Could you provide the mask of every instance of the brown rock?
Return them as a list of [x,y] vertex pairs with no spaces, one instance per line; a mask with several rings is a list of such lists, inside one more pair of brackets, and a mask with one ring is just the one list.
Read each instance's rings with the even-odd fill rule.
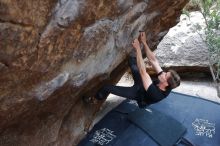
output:
[[99,109],[101,103],[97,105],[86,105],[81,102],[81,95],[94,95],[98,88],[102,86],[105,82],[115,83],[123,74],[127,68],[126,60],[129,53],[132,49],[130,44],[133,39],[138,36],[138,30],[145,30],[148,37],[148,42],[151,48],[155,48],[166,33],[169,28],[175,25],[187,0],[173,0],[169,1],[157,0],[114,0],[94,0],[68,0],[52,1],[38,0],[20,1],[0,0],[0,7],[0,86],[0,146],[25,145],[37,146],[42,145],[57,145],[64,146],[76,145],[79,141],[86,133],[90,126],[96,113]]

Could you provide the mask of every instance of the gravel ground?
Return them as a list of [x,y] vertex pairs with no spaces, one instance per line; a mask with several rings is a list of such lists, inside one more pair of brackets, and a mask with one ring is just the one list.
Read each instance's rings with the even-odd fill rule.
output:
[[[175,92],[183,93],[184,94],[191,95],[206,99],[220,103],[220,99],[217,95],[217,92],[215,87],[211,79],[209,78],[202,78],[198,79],[194,78],[189,79],[190,78],[182,80],[182,81],[180,86],[173,90]],[[93,124],[97,123],[98,121],[112,109],[122,102],[125,98],[111,94],[110,94],[105,102],[101,108],[100,112],[98,112],[95,120]],[[133,80],[131,76],[127,73],[121,78],[117,85],[122,86],[132,86],[133,84]]]

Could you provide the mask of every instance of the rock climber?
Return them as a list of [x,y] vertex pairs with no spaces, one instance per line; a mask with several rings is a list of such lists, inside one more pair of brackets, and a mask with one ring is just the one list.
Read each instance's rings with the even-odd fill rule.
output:
[[[140,32],[139,39],[134,39],[132,43],[132,45],[135,51],[135,56],[130,55],[129,58],[129,65],[134,81],[134,85],[130,87],[126,87],[111,85],[105,85],[100,89],[98,91],[94,97],[98,100],[104,100],[108,95],[110,93],[130,99],[135,100],[137,101],[139,108],[143,108],[151,104],[153,104],[160,101],[168,96],[172,89],[177,88],[180,84],[180,78],[176,71],[172,70],[164,71],[159,64],[158,60],[154,54],[148,46],[145,32],[141,31]],[[157,75],[157,79],[155,80],[151,79],[150,75],[147,73],[142,55],[140,43],[142,43],[144,47],[145,52],[149,62],[152,66],[152,68],[156,71]]]

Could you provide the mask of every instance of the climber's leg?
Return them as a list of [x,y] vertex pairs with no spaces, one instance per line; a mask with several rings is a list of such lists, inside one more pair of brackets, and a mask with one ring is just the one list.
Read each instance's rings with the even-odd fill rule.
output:
[[139,70],[137,66],[136,59],[136,57],[134,57],[130,56],[129,59],[129,65],[131,70],[132,76],[134,80],[134,85],[142,85],[142,80],[140,75]]
[[114,94],[115,95],[121,96],[129,99],[135,99],[133,98],[137,97],[137,92],[138,94],[137,90],[138,91],[136,87],[125,87],[110,85],[104,85],[97,93],[95,96],[96,99],[101,100],[105,99],[108,95],[110,93]]

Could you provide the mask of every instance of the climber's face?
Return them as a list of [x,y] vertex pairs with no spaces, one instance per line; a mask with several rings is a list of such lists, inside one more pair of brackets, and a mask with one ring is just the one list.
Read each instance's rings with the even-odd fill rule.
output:
[[162,74],[158,76],[159,81],[164,84],[167,84],[168,86],[168,80],[171,76],[171,73],[169,72],[163,72]]

